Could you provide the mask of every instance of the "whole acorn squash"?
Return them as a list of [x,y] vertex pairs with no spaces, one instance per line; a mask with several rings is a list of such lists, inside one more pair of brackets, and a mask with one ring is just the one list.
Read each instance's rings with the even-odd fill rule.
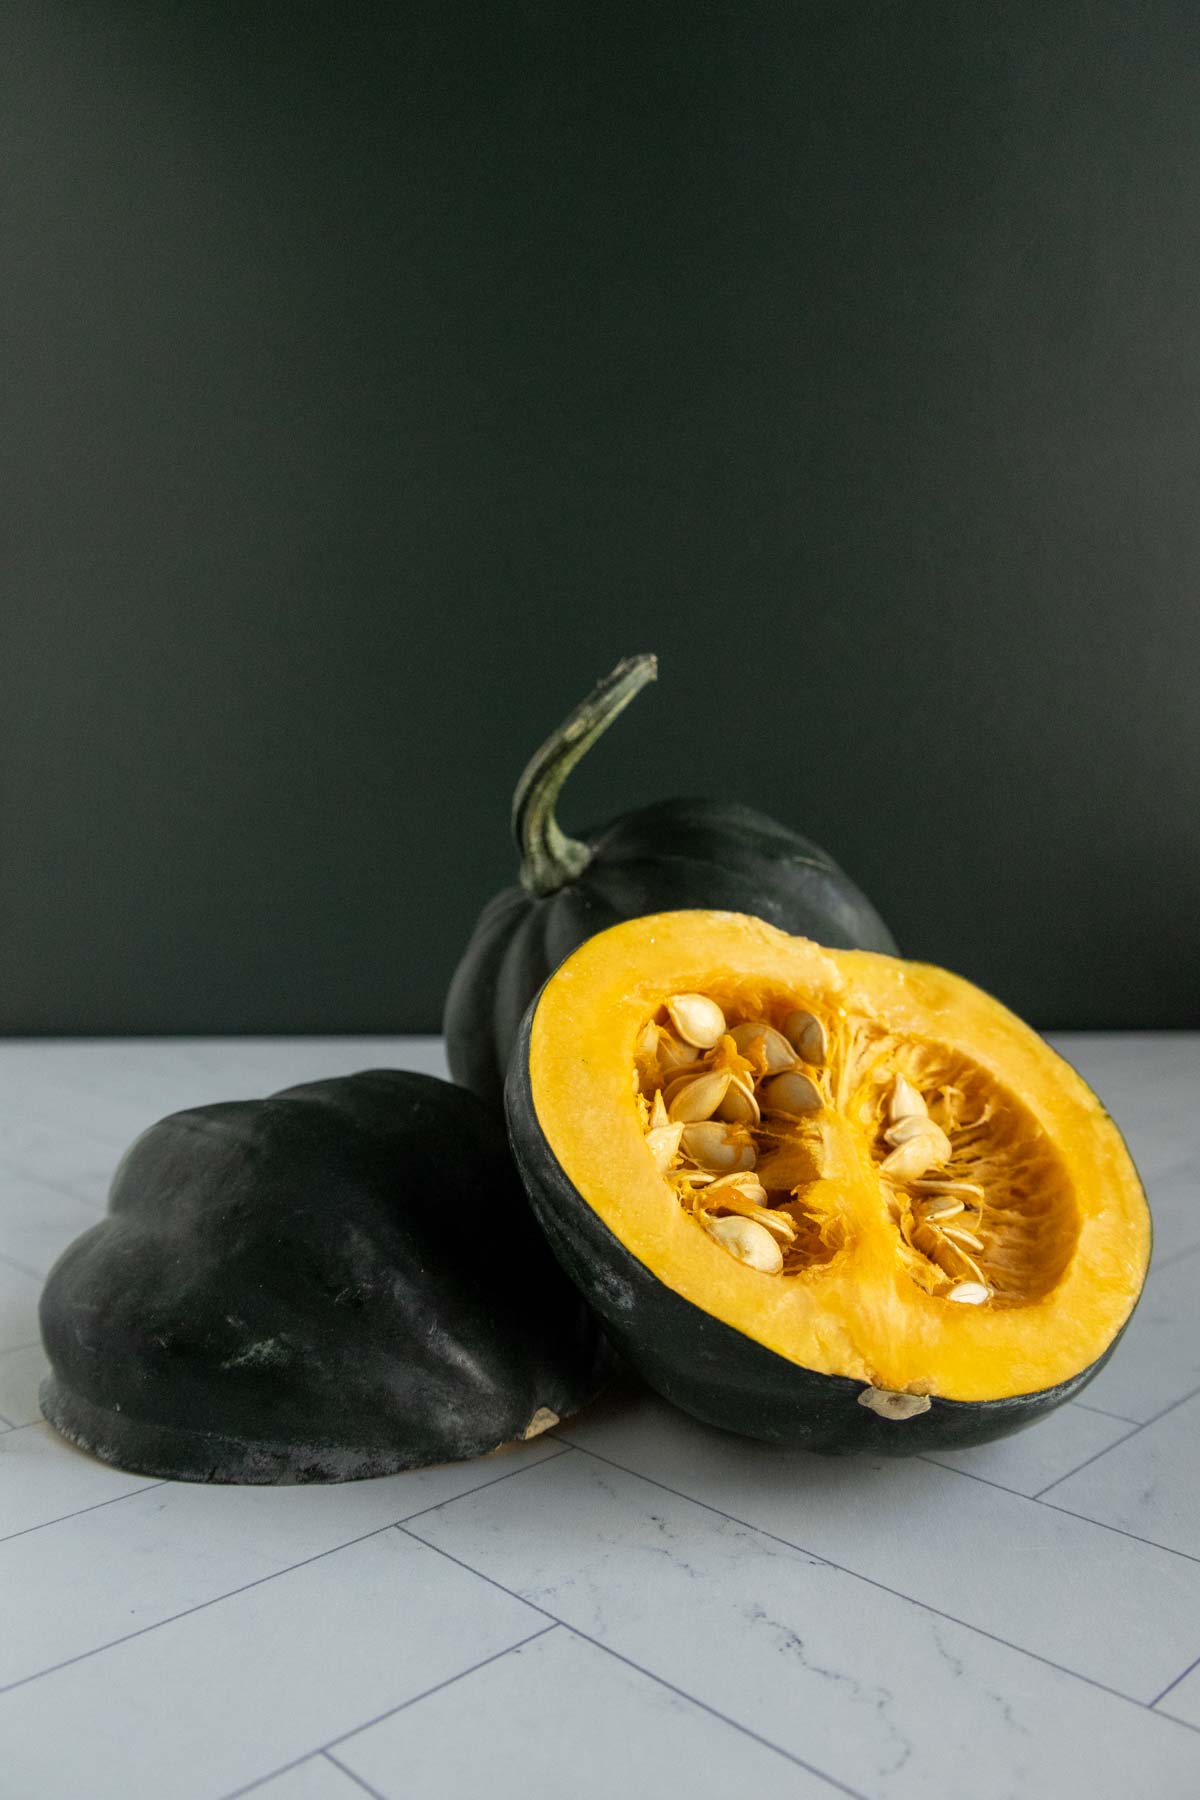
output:
[[683,912],[625,922],[583,944],[548,981],[523,1023],[506,1090],[511,1141],[535,1210],[557,1254],[626,1356],[664,1396],[704,1420],[737,1432],[825,1451],[902,1453],[983,1442],[1022,1427],[1080,1391],[1110,1356],[1143,1287],[1152,1238],[1145,1196],[1117,1129],[1077,1074],[1035,1033],[993,999],[947,971],[873,953],[831,951],[745,916]]
[[592,1315],[556,1265],[524,1202],[499,1121],[474,1095],[423,1074],[378,1070],[294,1087],[264,1099],[200,1106],[164,1118],[135,1141],[113,1177],[108,1217],[70,1245],[48,1276],[41,1304],[42,1332],[51,1367],[41,1398],[46,1419],[82,1448],[127,1470],[187,1480],[247,1483],[336,1481],[473,1457],[544,1429],[590,1400],[607,1373],[608,1355]]
[[580,840],[564,836],[554,815],[558,794],[569,771],[656,671],[656,658],[646,654],[622,663],[578,706],[535,754],[520,778],[513,801],[512,825],[520,860],[519,883],[497,894],[481,914],[449,989],[444,1021],[448,1060],[454,1079],[498,1105],[522,1014],[548,974],[585,939],[623,919],[678,908],[726,909],[754,914],[791,933],[810,936],[829,946],[895,952],[895,940],[870,903],[827,853],[811,841],[754,809],[732,802],[698,799],[663,800],[631,812]]

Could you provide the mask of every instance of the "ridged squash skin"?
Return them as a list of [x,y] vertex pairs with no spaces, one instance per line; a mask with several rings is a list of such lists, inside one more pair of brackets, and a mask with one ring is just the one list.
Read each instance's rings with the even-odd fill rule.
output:
[[576,1411],[602,1386],[611,1360],[595,1321],[551,1257],[520,1192],[499,1121],[472,1095],[426,1075],[380,1070],[295,1087],[265,1099],[197,1107],[160,1120],[133,1144],[114,1175],[107,1217],[69,1246],[47,1278],[40,1321],[51,1370],[42,1390],[42,1411],[60,1432],[107,1463],[156,1477],[230,1483],[335,1482],[483,1455]]

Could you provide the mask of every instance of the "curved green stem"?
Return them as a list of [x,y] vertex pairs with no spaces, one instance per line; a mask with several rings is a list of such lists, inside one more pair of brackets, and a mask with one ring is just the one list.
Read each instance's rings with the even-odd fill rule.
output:
[[647,653],[621,662],[566,719],[533,756],[520,777],[513,799],[512,826],[521,860],[520,881],[534,896],[547,896],[579,876],[591,861],[592,851],[585,842],[567,837],[556,824],[555,807],[560,788],[573,767],[643,686],[657,677],[656,656]]

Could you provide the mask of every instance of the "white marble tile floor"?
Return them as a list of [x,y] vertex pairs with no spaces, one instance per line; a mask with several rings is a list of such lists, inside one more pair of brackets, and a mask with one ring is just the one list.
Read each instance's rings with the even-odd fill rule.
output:
[[1102,1096],[1130,1142],[1158,1217],[1155,1259],[1142,1303],[1111,1364],[1079,1399],[1026,1432],[990,1447],[905,1461],[828,1461],[708,1431],[630,1383],[518,1454],[338,1487],[232,1489],[153,1481],[107,1468],[66,1445],[38,1415],[40,1280],[69,1240],[101,1218],[108,1178],[125,1144],[164,1111],[371,1066],[445,1069],[440,1043],[426,1039],[40,1041],[0,1043],[0,1793],[7,1800],[354,1800],[561,1799],[719,1800],[742,1791],[778,1799],[946,1800],[1196,1800],[1200,1783],[1200,1036],[1087,1034],[1054,1039]]

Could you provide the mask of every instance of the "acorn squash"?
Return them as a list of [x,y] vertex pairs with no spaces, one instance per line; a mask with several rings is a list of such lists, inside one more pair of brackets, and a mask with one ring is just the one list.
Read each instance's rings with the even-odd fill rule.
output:
[[47,1279],[41,1303],[42,1334],[52,1370],[41,1394],[44,1415],[60,1432],[101,1459],[136,1472],[196,1481],[264,1483],[344,1480],[477,1456],[547,1428],[591,1399],[607,1373],[610,1358],[593,1317],[555,1263],[524,1202],[499,1121],[473,1095],[423,1074],[376,1070],[294,1087],[267,1098],[195,1107],[159,1121],[138,1138],[115,1171],[107,1217],[66,1249]]
[[563,1265],[604,1320],[611,1338],[656,1389],[700,1418],[734,1431],[826,1451],[906,1452],[982,1442],[1023,1426],[1081,1390],[1111,1354],[1141,1291],[1150,1252],[1150,1216],[1137,1174],[1115,1126],[1080,1078],[1038,1035],[992,998],[949,972],[876,953],[830,950],[746,916],[692,910],[623,922],[582,945],[547,982],[525,1018],[506,1089],[511,1141],[534,1208]]
[[621,663],[572,713],[534,755],[521,777],[513,801],[512,824],[520,861],[519,883],[501,892],[484,908],[451,983],[443,1023],[453,1079],[499,1105],[505,1073],[523,1012],[549,972],[585,939],[621,919],[676,908],[721,908],[753,913],[788,931],[815,937],[827,945],[895,951],[895,941],[871,903],[822,848],[765,815],[738,803],[700,799],[662,800],[627,814],[580,840],[567,837],[556,824],[555,803],[568,773],[641,688],[656,675],[656,658],[646,654]]

